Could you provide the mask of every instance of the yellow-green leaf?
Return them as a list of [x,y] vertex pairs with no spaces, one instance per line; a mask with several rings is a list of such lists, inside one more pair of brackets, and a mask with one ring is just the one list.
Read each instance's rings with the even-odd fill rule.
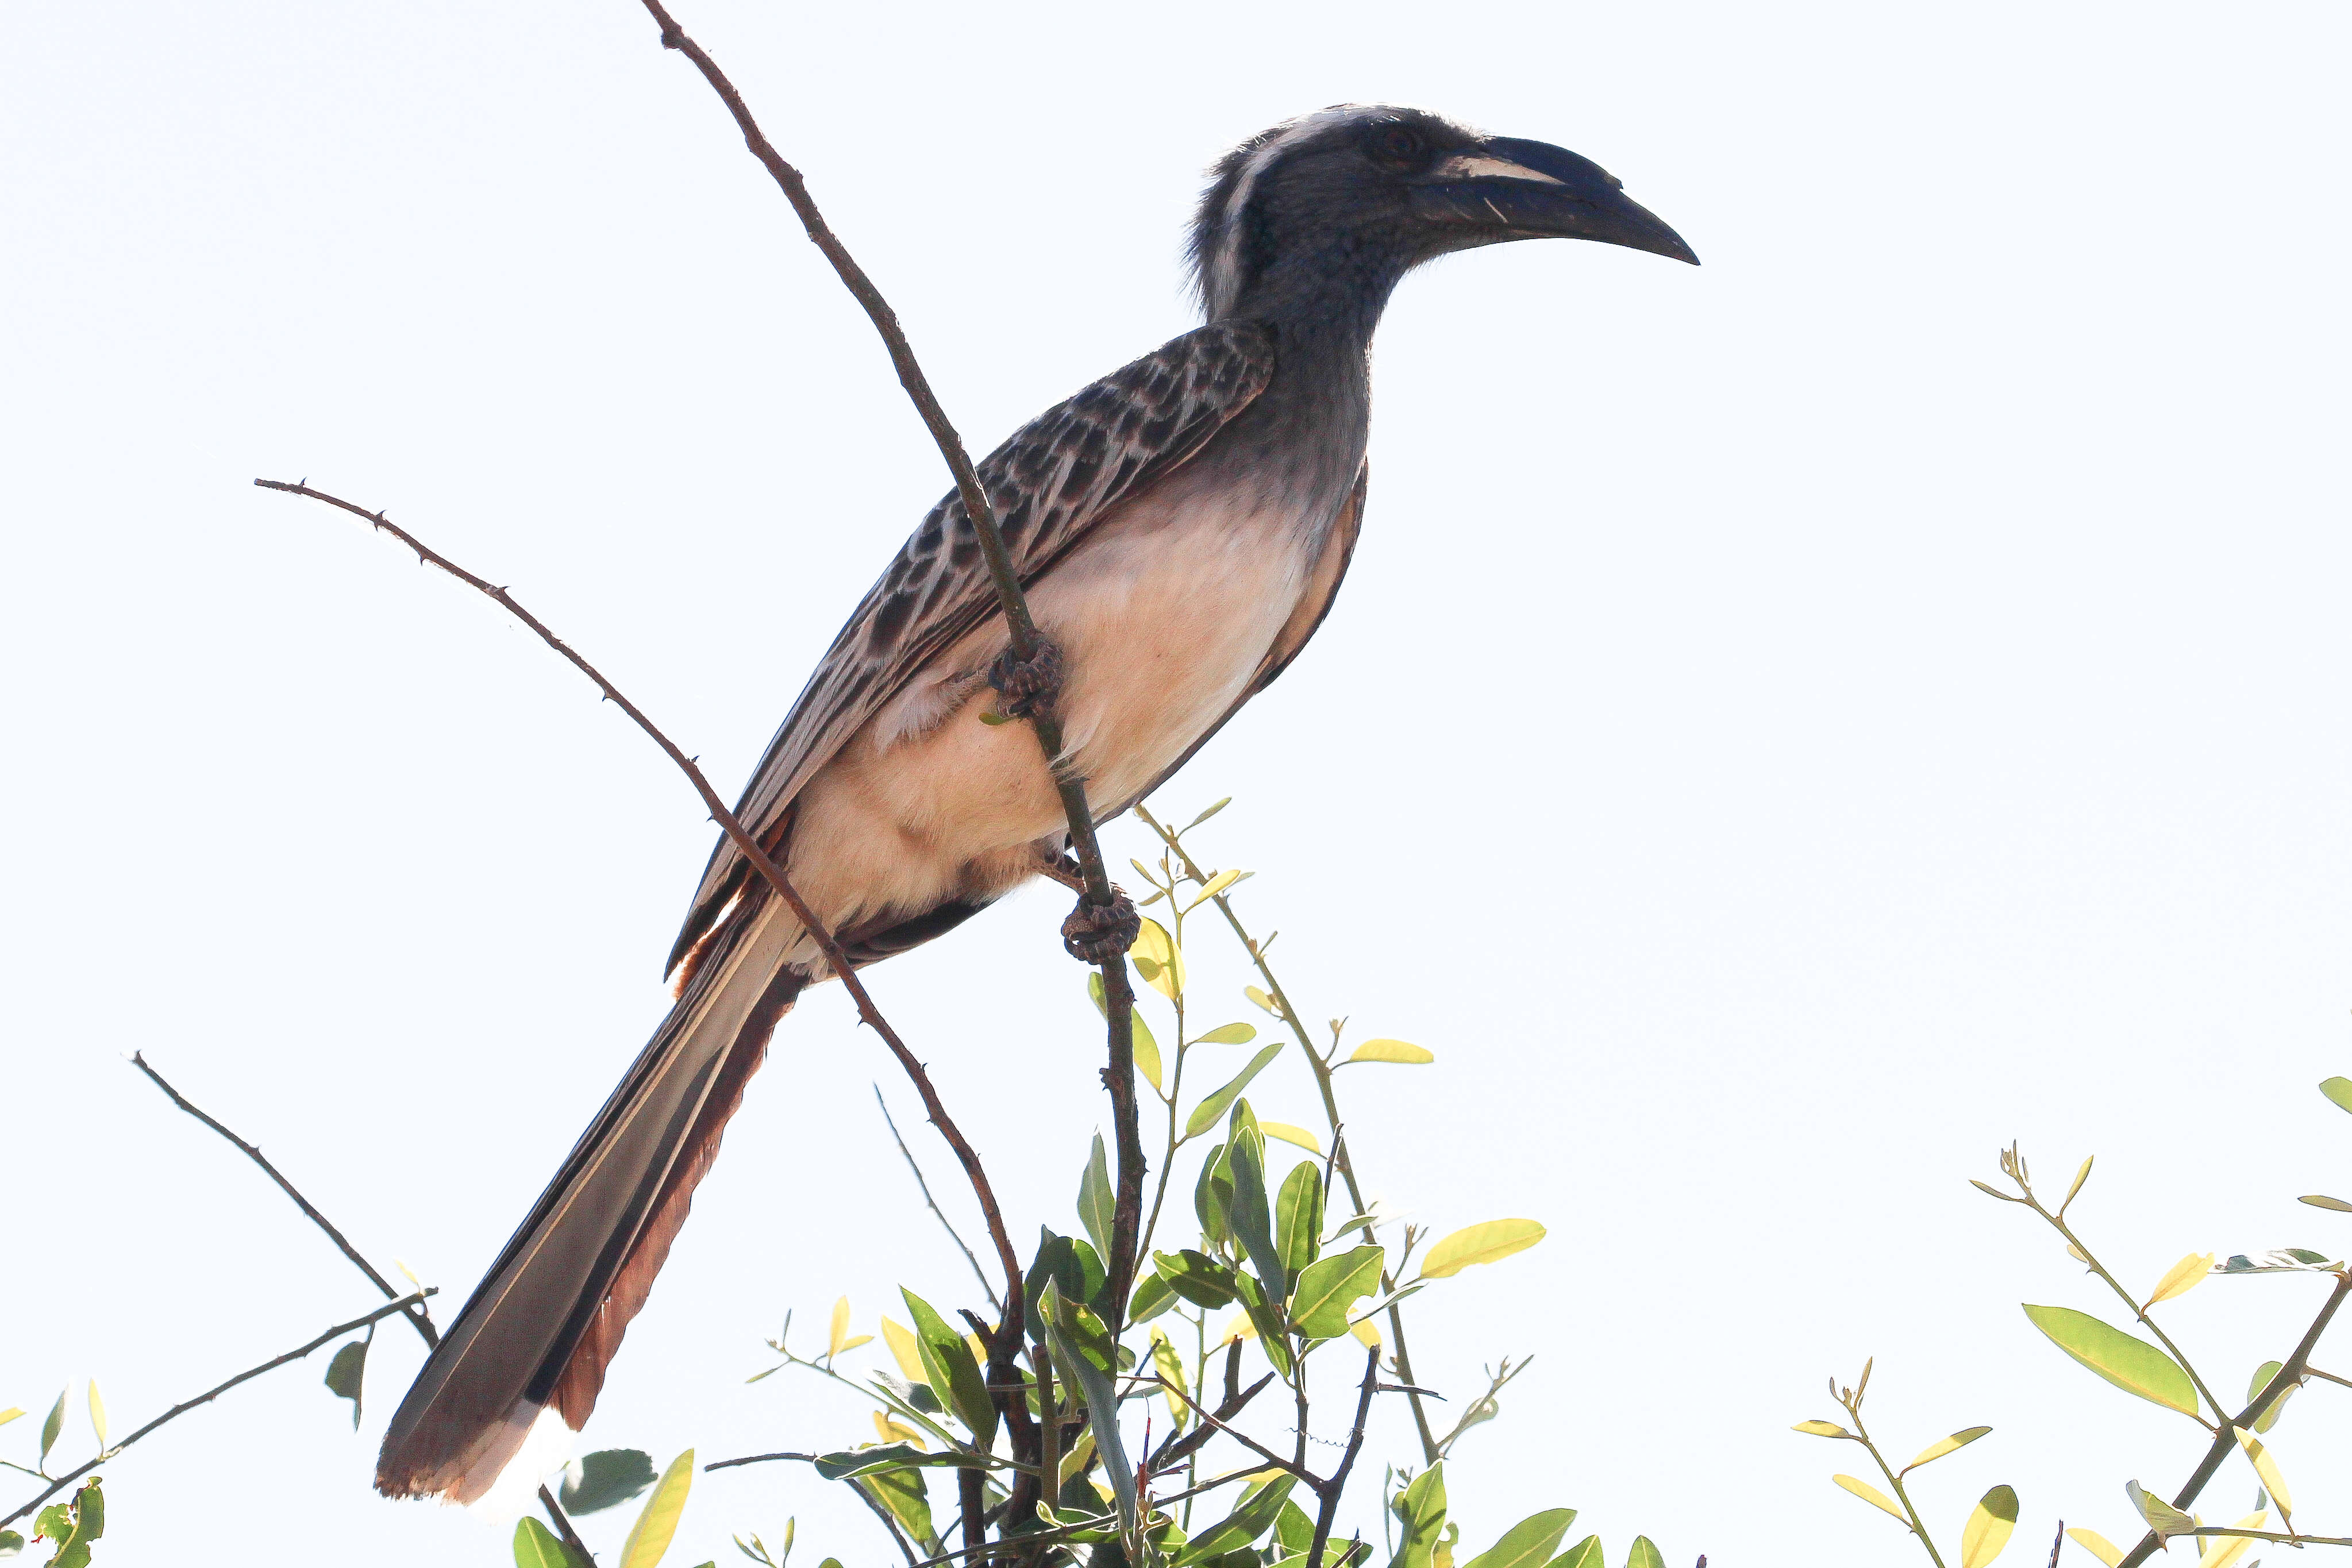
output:
[[839,1353],[844,1354],[872,1342],[874,1336],[869,1334],[853,1335],[843,1342]]
[[2117,1568],[2124,1554],[2122,1550],[2097,1531],[2082,1528],[2068,1528],[2065,1532],[2072,1539],[2109,1568]]
[[2127,1498],[2161,1542],[2172,1535],[2188,1533],[2197,1528],[2193,1518],[2141,1488],[2136,1480],[2129,1480],[2126,1487]]
[[1988,1426],[1980,1426],[1956,1432],[1930,1445],[1904,1468],[1902,1474],[1947,1455],[1989,1434],[1992,1429]]
[[2001,1553],[2014,1529],[2019,1507],[2017,1496],[2011,1487],[2000,1484],[1985,1493],[1965,1524],[1961,1539],[1960,1568],[1986,1568]]
[[25,1411],[20,1407],[12,1406],[4,1411],[0,1411],[0,1425],[5,1425],[25,1415]]
[[829,1328],[827,1354],[829,1357],[840,1354],[847,1346],[847,1333],[851,1314],[851,1303],[846,1294],[838,1298],[832,1310]]
[[517,1568],[572,1568],[562,1543],[549,1529],[535,1518],[527,1516],[518,1521],[512,1542],[512,1552]]
[[1232,868],[1218,873],[1204,884],[1199,896],[1201,900],[1213,898],[1227,890],[1248,873],[1237,868]]
[[1185,975],[1182,956],[1171,936],[1157,921],[1144,917],[1130,953],[1150,962],[1150,969],[1139,963],[1138,968],[1153,988],[1173,1002],[1184,989]]
[[2023,1310],[2034,1325],[2074,1359],[2117,1387],[2195,1417],[2199,1407],[2195,1386],[2180,1365],[2165,1353],[2085,1313],[2061,1307],[2025,1304]]
[[1352,1323],[1349,1333],[1368,1349],[1378,1350],[1382,1343],[1377,1323],[1370,1318],[1366,1318]]
[[2352,1112],[2352,1080],[2338,1076],[2327,1079],[2319,1085],[2320,1092],[2332,1102],[2348,1112]]
[[1185,1387],[1186,1377],[1182,1360],[1165,1333],[1156,1326],[1150,1331],[1150,1352],[1155,1374],[1173,1387],[1163,1389],[1173,1429],[1180,1432],[1183,1430],[1189,1419],[1190,1408],[1177,1391]]
[[1626,1568],[1665,1568],[1662,1553],[1647,1537],[1637,1537],[1629,1552]]
[[106,1449],[109,1432],[107,1413],[96,1381],[93,1377],[87,1385],[88,1406],[98,1447],[101,1453]]
[[[2300,1382],[2290,1382],[2255,1419],[2252,1429],[2258,1434],[2267,1433],[2277,1421],[2289,1397],[2302,1387]],[[2262,1364],[2252,1376],[2246,1397],[2250,1404],[2261,1395],[2282,1367],[2282,1362],[2272,1360]]]
[[2231,1429],[2263,1482],[2271,1500],[2279,1510],[2284,1521],[2291,1516],[2292,1507],[2291,1496],[2276,1466],[2265,1446],[2253,1433],[2241,1428]]
[[884,1341],[907,1382],[929,1385],[929,1378],[921,1359],[919,1343],[911,1331],[884,1315],[879,1320]]
[[1349,1061],[1384,1062],[1402,1064],[1425,1064],[1434,1061],[1433,1054],[1423,1048],[1400,1040],[1383,1038],[1367,1040],[1360,1044],[1346,1060]]
[[672,1461],[658,1481],[623,1545],[617,1568],[656,1568],[674,1538],[693,1479],[695,1450],[688,1448]]
[[1480,1223],[1456,1231],[1441,1239],[1425,1257],[1420,1271],[1422,1279],[1447,1278],[1472,1265],[1490,1263],[1531,1247],[1544,1239],[1547,1230],[1540,1223],[1527,1218],[1505,1218]]
[[[2209,1553],[2199,1561],[2198,1568],[2230,1568],[2258,1542],[2252,1537],[2210,1537],[2200,1539],[2200,1543]],[[2236,1521],[2231,1528],[2241,1530],[2260,1530],[2267,1521],[2266,1510],[2247,1515]]]
[[2306,1205],[2339,1212],[2352,1212],[2352,1203],[2323,1195],[2304,1195],[2298,1200]]
[[1832,1479],[1835,1484],[1886,1512],[1908,1528],[1910,1523],[1906,1515],[1886,1496],[1867,1483],[1851,1476],[1837,1473]]
[[1244,993],[1246,998],[1265,1011],[1277,1018],[1282,1016],[1279,1009],[1269,993],[1259,987],[1251,985],[1244,987]]
[[880,1441],[886,1444],[896,1442],[907,1442],[919,1449],[928,1449],[928,1444],[919,1433],[891,1417],[886,1411],[877,1410],[871,1413]]
[[1598,1535],[1588,1535],[1550,1564],[1549,1568],[1606,1568],[1601,1543]]
[[1290,1124],[1261,1120],[1259,1129],[1264,1135],[1287,1142],[1318,1155],[1321,1151],[1319,1142],[1315,1134],[1307,1129]]
[[1823,1420],[1806,1420],[1794,1425],[1791,1429],[1798,1432],[1829,1438],[1852,1439],[1852,1435],[1842,1427]]
[[2087,1156],[2081,1166],[2061,1206],[2062,1214],[2084,1187],[2092,1171],[2095,1156]]
[[2163,1276],[2146,1304],[2149,1306],[2182,1296],[2204,1280],[2212,1269],[2215,1254],[2210,1253],[2186,1255]]
[[[1139,1008],[1129,1012],[1133,1062],[1157,1092],[1165,1093],[1162,1074],[1162,1059],[1157,1042]],[[1098,985],[1100,977],[1098,971],[1094,977]]]
[[1251,1042],[1257,1035],[1255,1027],[1245,1022],[1237,1021],[1221,1026],[1198,1037],[1194,1044],[1239,1044]]
[[1576,1517],[1576,1510],[1554,1509],[1533,1515],[1509,1529],[1492,1548],[1470,1559],[1464,1568],[1540,1568],[1551,1559],[1559,1542]]

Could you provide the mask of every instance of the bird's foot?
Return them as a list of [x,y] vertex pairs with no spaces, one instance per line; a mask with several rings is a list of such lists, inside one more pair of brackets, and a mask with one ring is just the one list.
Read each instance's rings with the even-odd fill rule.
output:
[[1056,643],[1041,638],[1029,660],[1021,660],[1010,646],[989,667],[985,679],[1001,695],[1000,709],[1008,718],[1026,717],[1042,711],[1050,711],[1060,695],[1064,678],[1064,658]]
[[1114,888],[1114,901],[1108,906],[1096,904],[1082,897],[1061,926],[1066,949],[1072,956],[1090,965],[1104,964],[1123,956],[1132,946],[1139,934],[1140,918],[1134,904],[1123,893]]

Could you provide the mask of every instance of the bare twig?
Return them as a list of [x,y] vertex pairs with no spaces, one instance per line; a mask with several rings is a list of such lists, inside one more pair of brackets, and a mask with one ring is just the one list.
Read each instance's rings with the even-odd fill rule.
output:
[[1321,1568],[1336,1512],[1347,1479],[1361,1449],[1370,1403],[1378,1385],[1379,1353],[1376,1348],[1370,1351],[1360,1392],[1358,1406],[1348,1446],[1341,1461],[1330,1479],[1318,1489],[1320,1503],[1305,1568]]
[[917,1183],[927,1205],[972,1268],[992,1308],[1002,1311],[1002,1303],[973,1253],[939,1206],[918,1163],[900,1134],[878,1086],[875,1084],[873,1088],[877,1105],[903,1158]]
[[[2229,1453],[2237,1448],[2233,1427],[2252,1428],[2252,1424],[2288,1386],[2299,1379],[2315,1345],[2352,1288],[2352,1270],[2336,1276],[2336,1285],[2294,1352],[2234,1420],[2223,1423],[2200,1463],[2173,1500],[2172,1506],[2186,1512],[2190,1508]],[[2117,1568],[2138,1568],[2162,1544],[2152,1530],[2125,1555]]]
[[319,500],[367,520],[376,529],[392,535],[420,558],[498,602],[578,669],[654,741],[686,777],[720,828],[818,944],[831,969],[850,995],[861,1018],[884,1040],[921,1095],[929,1119],[956,1153],[979,1201],[1007,1281],[1005,1297],[1012,1316],[1018,1317],[1023,1289],[1020,1264],[1007,1235],[997,1203],[978,1156],[945,1109],[924,1068],[881,1014],[830,928],[817,917],[778,865],[720,799],[697,765],[611,682],[516,601],[505,589],[487,581],[435,551],[383,515],[307,486],[257,478],[256,486]]
[[[2048,1568],[2057,1568],[2061,1552],[2066,1538],[2064,1522],[2063,1519],[2058,1521]],[[1705,1557],[1700,1559],[1701,1568],[1704,1568]]]
[[[216,1133],[253,1161],[389,1300],[401,1294],[254,1145],[248,1144],[214,1117],[188,1101],[143,1058],[143,1053],[134,1051],[131,1062],[172,1100],[174,1105]],[[438,1343],[438,1334],[421,1301],[415,1310],[402,1314],[421,1335],[429,1348]]]
[[1216,1426],[1201,1422],[1190,1433],[1173,1434],[1150,1459],[1148,1469],[1153,1472],[1163,1472],[1188,1458],[1218,1428],[1236,1416],[1258,1393],[1275,1379],[1276,1374],[1269,1372],[1244,1390],[1237,1389],[1229,1392],[1215,1411]]
[[[804,178],[767,140],[741,96],[710,55],[686,34],[660,0],[641,0],[659,28],[662,46],[684,54],[718,95],[743,136],[747,148],[773,179],[815,245],[866,314],[881,338],[903,387],[949,467],[1000,601],[1013,653],[1024,662],[1034,658],[1045,642],[1034,622],[984,486],[960,436],[937,399],[891,307],[828,225],[807,190]],[[1123,954],[1102,963],[1109,1049],[1104,1078],[1112,1098],[1118,1152],[1111,1257],[1104,1260],[1117,1315],[1122,1319],[1135,1265],[1135,1239],[1139,1228],[1144,1166],[1133,1080],[1131,1013],[1133,995]],[[1086,886],[1086,903],[1108,910],[1117,898],[1102,857],[1083,779],[1067,768],[1060,724],[1050,705],[1042,705],[1028,715],[1060,799]],[[999,1332],[1011,1355],[1015,1312]]]
[[1271,1465],[1290,1474],[1312,1488],[1319,1489],[1322,1483],[1300,1463],[1283,1458],[1198,1404],[1181,1385],[1162,1376],[1137,1380],[1154,1383],[1183,1401],[1206,1426],[1223,1432],[1266,1459]]
[[390,1316],[402,1315],[437,1291],[428,1286],[349,1322],[336,1325],[300,1346],[238,1374],[210,1389],[175,1406],[75,1469],[53,1479],[47,1489],[0,1520],[2,1527],[33,1513],[47,1499],[163,1426],[248,1380],[305,1356],[338,1338]]

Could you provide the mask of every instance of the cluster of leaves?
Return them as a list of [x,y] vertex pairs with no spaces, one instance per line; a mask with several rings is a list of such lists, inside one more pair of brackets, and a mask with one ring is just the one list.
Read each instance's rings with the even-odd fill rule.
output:
[[[103,1533],[105,1504],[95,1476],[87,1480],[69,1501],[43,1508],[35,1516],[34,1542],[47,1542],[55,1548],[49,1563],[66,1568],[82,1568],[90,1561],[91,1542]],[[70,1386],[60,1393],[40,1427],[36,1461],[30,1466],[0,1459],[0,1466],[44,1480],[54,1480],[47,1469],[50,1457],[64,1431],[72,1390]],[[94,1463],[109,1459],[115,1450],[109,1447],[109,1418],[98,1384],[93,1378],[86,1385],[86,1404],[96,1445]],[[20,1556],[29,1543],[22,1532],[0,1528],[0,1560]],[[13,1406],[0,1411],[0,1427],[26,1416],[24,1408]]]
[[[1971,1185],[1997,1200],[2026,1207],[2063,1239],[2067,1254],[2118,1299],[2156,1343],[2087,1312],[2066,1306],[2022,1304],[2027,1319],[2060,1351],[2109,1385],[2196,1424],[2212,1439],[2205,1462],[2169,1502],[2130,1479],[2123,1490],[2145,1532],[2129,1552],[2094,1528],[2076,1526],[2063,1533],[2109,1568],[2137,1564],[2177,1535],[2197,1540],[2200,1568],[2233,1568],[2258,1542],[2352,1546],[2352,1538],[2307,1534],[2295,1529],[2292,1493],[2266,1439],[2292,1396],[2312,1379],[2346,1382],[2310,1365],[2309,1357],[2352,1284],[2346,1261],[2308,1249],[2292,1248],[2218,1260],[2214,1252],[2190,1252],[2168,1269],[2143,1296],[2130,1290],[2095,1255],[2066,1217],[2091,1177],[2095,1161],[2085,1158],[2054,1210],[2035,1191],[2027,1163],[2013,1145],[2000,1155],[2000,1170],[2013,1191],[1972,1179]],[[2268,1360],[2252,1371],[2242,1406],[2227,1406],[2153,1312],[2212,1278],[2275,1273],[2325,1274],[2336,1285],[2289,1360]],[[1933,1444],[1900,1472],[1890,1469],[1861,1424],[1860,1408],[1868,1366],[1855,1389],[1831,1389],[1853,1419],[1853,1430],[1822,1419],[1799,1423],[1795,1430],[1822,1437],[1859,1442],[1871,1455],[1895,1494],[1893,1499],[1852,1476],[1833,1476],[1835,1483],[1895,1517],[1911,1531],[1937,1568],[1945,1563],[1901,1482],[1911,1470],[1987,1435],[1990,1427],[1970,1427]],[[1986,1568],[2005,1544],[2018,1514],[2015,1492],[2001,1485],[1988,1492],[1963,1531],[1960,1568]],[[2248,1465],[2257,1484],[2254,1511],[2227,1524],[2209,1524],[2192,1508],[2202,1489],[2233,1451]],[[2319,1085],[2324,1096],[2352,1113],[2352,1080],[2336,1076]],[[2300,1201],[2324,1209],[2352,1213],[2352,1201],[2308,1194]],[[2273,1508],[2283,1529],[2265,1530]]]
[[[1334,1084],[1342,1070],[1372,1064],[1428,1065],[1433,1053],[1396,1039],[1349,1040],[1344,1019],[1319,1043],[1294,1009],[1232,899],[1248,872],[1203,868],[1186,838],[1226,804],[1222,800],[1180,830],[1137,812],[1162,843],[1157,862],[1132,862],[1149,889],[1132,964],[1150,989],[1134,1016],[1134,1057],[1158,1147],[1131,1287],[1120,1300],[1110,1277],[1117,1197],[1105,1141],[1096,1135],[1078,1173],[1076,1234],[1042,1228],[1024,1278],[1026,1363],[990,1369],[992,1323],[976,1311],[951,1315],[902,1289],[907,1322],[881,1316],[875,1335],[851,1335],[849,1301],[835,1302],[823,1351],[799,1355],[783,1334],[769,1343],[783,1358],[753,1379],[794,1366],[871,1397],[874,1439],[805,1458],[821,1478],[857,1488],[912,1561],[945,1556],[971,1509],[1025,1561],[1051,1564],[1092,1559],[1156,1568],[1307,1568],[1361,1444],[1358,1413],[1378,1395],[1410,1399],[1423,1446],[1417,1469],[1386,1472],[1392,1568],[1453,1568],[1459,1529],[1446,1516],[1444,1462],[1465,1433],[1497,1413],[1499,1390],[1527,1364],[1506,1360],[1449,1431],[1433,1431],[1402,1344],[1402,1305],[1429,1285],[1538,1244],[1545,1228],[1527,1218],[1486,1219],[1438,1237],[1382,1212],[1362,1197]],[[1289,1037],[1260,1043],[1258,1023],[1221,1019],[1202,1029],[1187,959],[1188,919],[1219,917],[1255,972],[1243,997]],[[1558,1551],[1574,1511],[1557,1508],[1517,1524],[1466,1568],[1601,1568],[1597,1538]],[[1262,1074],[1294,1046],[1307,1061],[1320,1103],[1320,1126],[1260,1117],[1248,1094]],[[1338,1346],[1353,1349],[1325,1384],[1347,1391],[1341,1416],[1320,1419],[1316,1373]],[[1038,1461],[1018,1458],[1009,1437],[1016,1405],[1040,1434]],[[1361,1538],[1330,1541],[1324,1564],[1356,1568],[1375,1548]],[[842,1359],[877,1336],[895,1368],[849,1372]],[[1328,1476],[1308,1469],[1309,1442],[1347,1456]],[[1192,1193],[1189,1236],[1170,1236],[1184,1186]],[[1634,1568],[1664,1564],[1645,1538],[1629,1558]],[[1253,1348],[1265,1371],[1245,1386],[1241,1362]],[[1235,1046],[1253,1053],[1217,1071],[1213,1052]]]

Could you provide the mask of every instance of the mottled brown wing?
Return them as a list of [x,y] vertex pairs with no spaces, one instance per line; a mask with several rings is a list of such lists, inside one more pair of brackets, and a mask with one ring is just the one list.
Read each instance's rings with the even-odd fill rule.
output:
[[[1263,389],[1274,370],[1273,336],[1255,323],[1229,322],[1196,329],[1126,366],[1026,424],[977,466],[1024,583],[1032,582],[1086,537],[1111,507],[1186,460]],[[926,517],[840,632],[776,735],[736,808],[748,831],[765,843],[781,842],[795,797],[812,776],[934,656],[998,609],[973,528],[959,497],[950,492]],[[747,869],[739,851],[722,836],[709,863],[669,963],[675,967],[732,894]]]
[[1369,480],[1369,462],[1362,466],[1349,497],[1339,512],[1297,608],[1276,638],[1251,683],[1227,710],[1171,765],[1131,798],[1107,807],[1092,802],[1098,821],[1107,821],[1131,808],[1174,775],[1232,719],[1243,706],[1281,676],[1328,617],[1349,567],[1360,534]]

